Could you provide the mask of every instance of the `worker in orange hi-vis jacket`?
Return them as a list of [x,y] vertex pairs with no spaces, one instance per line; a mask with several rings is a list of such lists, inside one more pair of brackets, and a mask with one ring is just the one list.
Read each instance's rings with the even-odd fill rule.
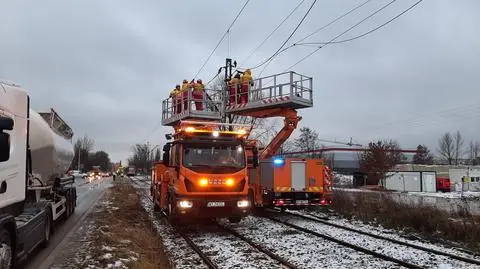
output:
[[181,90],[180,85],[177,84],[175,88],[170,92],[170,96],[172,99],[172,104],[173,112],[174,114],[181,113],[181,98],[182,94]]
[[229,101],[230,105],[231,105],[235,104],[237,99],[238,99],[238,88],[240,81],[240,74],[236,74],[233,78],[231,78],[228,84],[229,88]]
[[196,110],[201,111],[203,110],[203,98],[205,90],[205,86],[203,84],[201,79],[198,79],[193,85],[193,90],[192,94],[194,99],[195,99],[195,104]]
[[240,99],[238,103],[246,104],[248,101],[248,95],[250,87],[253,86],[253,80],[250,69],[246,69],[241,79],[241,86]]
[[184,109],[183,107],[184,111],[187,111],[188,109],[188,98],[189,90],[191,86],[185,78],[183,81],[181,90],[182,94]]
[[174,114],[178,113],[175,111],[177,110],[176,107],[176,99],[177,93],[176,88],[173,88],[170,92],[169,96],[172,100],[172,108],[173,114]]

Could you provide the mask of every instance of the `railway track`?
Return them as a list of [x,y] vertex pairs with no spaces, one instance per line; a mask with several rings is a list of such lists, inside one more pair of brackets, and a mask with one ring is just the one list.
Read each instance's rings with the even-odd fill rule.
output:
[[[457,261],[462,263],[466,263],[466,267],[471,268],[479,266],[480,261],[470,258],[456,255],[398,240],[375,234],[346,227],[327,221],[328,218],[315,217],[314,215],[306,216],[288,212],[281,212],[275,211],[276,215],[267,214],[263,217],[303,233],[315,236],[361,253],[408,268],[421,268],[430,267],[426,259],[432,259],[435,264],[450,263],[449,259]],[[208,268],[215,268],[226,267],[220,256],[228,256],[226,253],[216,254],[214,249],[222,249],[221,246],[235,249],[236,252],[243,253],[251,257],[251,248],[255,249],[256,255],[268,256],[268,259],[285,268],[299,268],[287,260],[272,252],[270,247],[266,248],[264,244],[252,237],[253,241],[249,239],[250,233],[240,233],[230,227],[230,225],[224,225],[218,222],[214,222],[215,226],[222,231],[216,234],[200,233],[193,234],[187,231],[169,224],[172,228],[201,259]],[[322,230],[318,230],[319,225],[325,225],[353,234],[349,237],[359,237],[363,236],[367,242],[362,243],[357,240],[351,240],[330,234],[326,233]],[[137,178],[133,183],[144,189],[141,194],[153,202],[151,198],[146,192],[148,180],[140,180]],[[401,252],[402,247],[411,255],[395,255],[395,251]],[[416,253],[428,258],[417,258]],[[300,224],[293,222],[291,220],[300,220]],[[383,247],[395,249],[393,250],[384,250]],[[218,236],[221,240],[213,243]],[[372,248],[375,244],[381,248]],[[454,268],[464,268],[458,265]],[[237,242],[244,242],[243,246]],[[285,220],[285,217],[294,218]],[[205,241],[211,242],[205,245]],[[380,240],[385,242],[379,244]],[[237,240],[232,239],[232,236],[236,238]],[[307,226],[304,224],[310,222]]]
[[[174,226],[170,224],[169,225],[177,234],[181,236],[190,248],[194,250],[196,254],[200,257],[207,267],[211,269],[216,269],[221,268],[213,262],[200,248],[199,246],[195,244],[191,238],[189,237],[187,233],[177,227]],[[140,182],[144,183],[148,180],[135,180],[131,177],[129,177],[130,181],[134,184],[141,187],[145,187],[145,185],[140,184]],[[140,193],[151,202],[153,203],[153,198],[148,195],[144,193]],[[166,218],[167,217],[168,217],[164,211],[162,211],[162,216]]]
[[[393,262],[407,268],[424,268],[424,266],[397,258],[373,250],[338,238],[338,236],[332,236],[323,232],[319,232],[297,225],[285,220],[277,218],[278,216],[283,217],[285,216],[294,217],[298,219],[319,223],[346,231],[355,233],[359,235],[371,237],[373,240],[377,239],[389,242],[390,245],[394,244],[431,254],[432,255],[442,256],[459,262],[467,263],[468,266],[476,266],[480,265],[480,261],[471,258],[460,256],[421,246],[410,243],[363,231],[361,231],[329,222],[323,219],[286,212],[275,211],[276,217],[269,214],[264,215],[265,218],[292,228],[339,244],[384,260]],[[356,237],[353,233],[351,237]]]
[[274,217],[269,216],[265,216],[266,218],[275,222],[280,223],[284,225],[299,231],[313,235],[338,244],[355,250],[375,257],[380,259],[398,264],[407,268],[416,269],[424,268],[412,263],[406,262],[402,260],[382,254],[360,246],[338,239],[331,236],[319,233],[305,228]]
[[[275,254],[262,246],[255,243],[251,240],[245,237],[233,230],[221,224],[214,220],[214,224],[222,231],[246,243],[253,248],[259,252],[264,254],[270,258],[276,263],[290,269],[299,269],[298,267],[289,262],[283,258]],[[189,235],[186,229],[172,225],[166,221],[168,215],[162,210],[162,215],[164,219],[168,224],[178,235],[182,237],[187,244],[202,260],[208,268],[213,269],[222,268],[222,266],[215,263],[212,259],[206,252],[202,250],[202,247],[195,243],[193,239]],[[145,188],[145,185],[141,183],[145,183],[149,180],[134,180],[131,178],[129,180],[138,186]],[[143,196],[153,203],[153,201],[151,197],[144,193],[142,193]]]
[[330,222],[319,216],[319,217],[312,215],[308,216],[287,212],[283,212],[284,214],[295,217],[316,222],[333,227],[353,232],[375,238],[391,242],[397,244],[420,250],[428,252],[437,255],[441,255],[455,260],[477,265],[480,265],[480,260],[470,258],[456,255],[451,253],[443,252],[438,250],[425,247],[407,242],[387,237],[367,232],[343,226]]

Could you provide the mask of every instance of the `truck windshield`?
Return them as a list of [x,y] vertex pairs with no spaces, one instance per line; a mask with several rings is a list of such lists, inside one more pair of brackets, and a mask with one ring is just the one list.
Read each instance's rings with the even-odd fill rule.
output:
[[206,173],[231,173],[236,172],[245,167],[245,154],[242,146],[231,146],[213,145],[215,146],[184,145],[183,164],[185,167],[197,172]]

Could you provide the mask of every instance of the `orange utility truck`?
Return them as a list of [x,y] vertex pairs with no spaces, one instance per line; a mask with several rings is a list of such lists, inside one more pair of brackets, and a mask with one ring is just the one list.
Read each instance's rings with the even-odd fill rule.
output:
[[247,161],[245,149],[245,138],[249,131],[249,125],[227,124],[214,122],[190,120],[178,122],[174,127],[174,133],[166,136],[168,140],[173,140],[164,144],[162,162],[156,164],[152,174],[151,192],[156,210],[162,209],[167,213],[171,221],[180,221],[188,219],[227,217],[231,223],[235,223],[248,214],[250,206],[248,199],[248,190]]

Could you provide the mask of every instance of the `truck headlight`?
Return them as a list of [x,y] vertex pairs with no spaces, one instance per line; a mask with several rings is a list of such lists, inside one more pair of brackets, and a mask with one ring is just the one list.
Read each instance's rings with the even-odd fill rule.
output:
[[241,201],[237,201],[237,207],[242,208],[249,207],[249,201],[247,200],[239,200]]
[[193,205],[194,204],[190,201],[182,200],[184,201],[180,201],[178,204],[180,208],[191,208]]

